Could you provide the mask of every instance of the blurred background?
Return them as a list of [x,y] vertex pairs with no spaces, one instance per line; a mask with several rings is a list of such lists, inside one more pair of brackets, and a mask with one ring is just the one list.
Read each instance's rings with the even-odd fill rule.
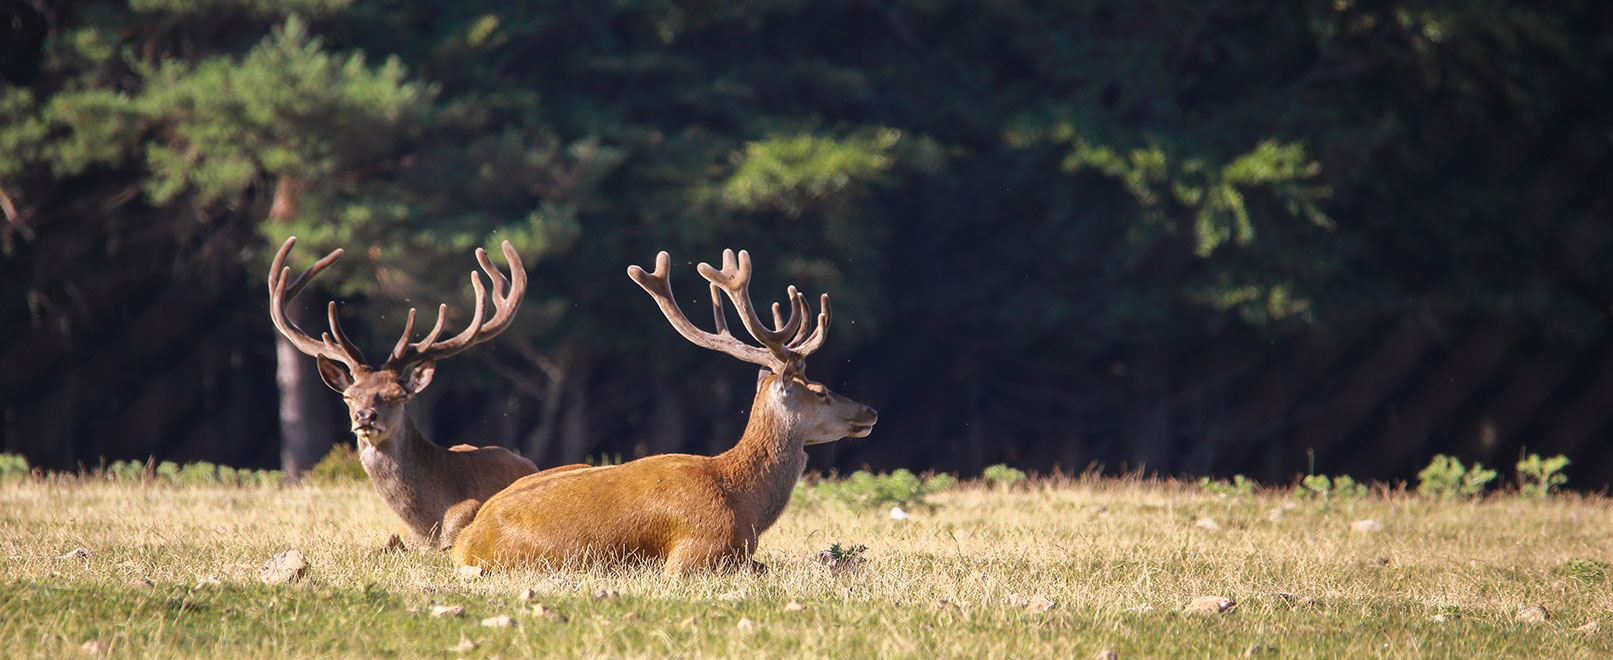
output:
[[348,254],[297,301],[314,330],[327,300],[340,300],[343,324],[373,358],[394,343],[408,308],[450,304],[450,333],[467,322],[474,248],[512,240],[532,274],[526,301],[509,333],[439,364],[436,381],[410,408],[436,443],[505,444],[546,465],[594,457],[725,450],[744,427],[754,368],[682,341],[624,269],[672,252],[674,289],[695,322],[710,328],[697,261],[719,261],[722,247],[748,248],[757,261],[757,301],[782,300],[786,284],[833,295],[835,322],[808,375],[882,412],[873,436],[813,449],[811,468],[977,471],[986,465],[1291,479],[1310,471],[1407,480],[1437,452],[1509,468],[1523,452],[1570,456],[1571,487],[1602,488],[1613,471],[1613,2],[1371,2],[832,0],[541,2],[337,0],[0,0],[0,388],[4,450],[57,469],[146,456],[301,470],[349,436],[343,408],[300,353],[277,356],[264,279],[275,246],[296,234],[298,269],[337,246]]

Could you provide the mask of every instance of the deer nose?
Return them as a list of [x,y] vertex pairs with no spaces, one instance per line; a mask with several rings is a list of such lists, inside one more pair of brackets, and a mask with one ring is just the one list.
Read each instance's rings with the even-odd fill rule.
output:
[[372,409],[365,409],[354,412],[354,420],[360,423],[373,423],[377,417],[376,411]]

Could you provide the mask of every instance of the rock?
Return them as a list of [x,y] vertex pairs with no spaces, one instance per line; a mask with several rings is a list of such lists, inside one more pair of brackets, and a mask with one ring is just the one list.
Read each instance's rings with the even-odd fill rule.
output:
[[1043,595],[1036,595],[1025,599],[1019,606],[1025,610],[1031,612],[1045,612],[1049,611],[1057,606],[1057,602]]
[[456,617],[463,617],[466,611],[464,607],[460,605],[434,605],[431,610],[431,615],[433,618]]
[[566,616],[555,610],[540,603],[532,605],[531,614],[536,617],[556,622],[564,623],[569,620]]
[[80,647],[81,651],[87,655],[96,656],[102,656],[107,654],[110,649],[109,643],[99,639],[91,639],[83,643]]
[[894,520],[907,520],[911,518],[911,515],[899,507],[891,507],[889,514],[890,518]]
[[1439,613],[1429,618],[1434,622],[1443,623],[1453,621],[1459,619],[1460,615],[1453,613]]
[[1515,613],[1515,619],[1525,622],[1534,623],[1544,622],[1550,620],[1550,614],[1544,606],[1536,604],[1523,607]]
[[1303,597],[1289,592],[1276,592],[1274,595],[1279,601],[1293,608],[1312,606],[1316,604],[1315,600],[1307,597]]
[[783,611],[789,612],[800,611],[805,609],[804,605],[795,601],[791,601],[783,606]]
[[58,556],[57,559],[64,560],[86,560],[93,554],[87,548],[80,547]]
[[480,623],[482,627],[497,628],[506,628],[515,626],[516,622],[512,617],[505,615],[498,615],[482,619]]
[[1267,516],[1269,521],[1276,522],[1283,520],[1285,516],[1285,510],[1280,507],[1276,508],[1269,509]]
[[679,622],[680,627],[687,628],[697,628],[700,624],[700,620],[695,616],[691,616]]
[[1599,621],[1593,620],[1573,629],[1577,632],[1588,634],[1599,632]]
[[1184,607],[1184,611],[1191,614],[1223,614],[1232,612],[1238,604],[1231,599],[1212,595],[1206,595],[1194,599]]
[[457,568],[457,573],[461,578],[468,579],[473,579],[481,577],[484,573],[484,569],[480,566],[464,565]]
[[264,565],[260,573],[260,580],[267,584],[292,584],[298,582],[305,574],[307,565],[301,552],[295,549],[289,549],[273,556]]
[[736,624],[736,629],[747,632],[752,631],[755,627],[755,623],[746,617],[742,617]]
[[1110,649],[1103,649],[1092,655],[1092,660],[1119,660],[1119,655],[1114,651]]
[[536,598],[536,591],[531,588],[524,588],[518,598],[523,602],[530,602]]
[[154,586],[154,584],[148,577],[141,577],[129,578],[126,582],[128,586],[136,588],[149,588]]
[[575,591],[578,587],[578,583],[574,580],[558,575],[553,575],[547,581],[548,588],[555,590]]
[[1221,529],[1221,525],[1212,519],[1208,518],[1200,518],[1194,525],[1200,528],[1212,531],[1217,531]]
[[1352,525],[1352,530],[1356,532],[1367,533],[1372,533],[1381,532],[1385,529],[1383,524],[1373,519],[1365,519],[1356,521]]
[[593,595],[595,599],[608,600],[617,598],[619,594],[616,590],[608,588],[601,588],[594,591]]
[[723,601],[736,601],[744,599],[747,595],[746,591],[742,589],[735,589],[719,595],[716,598]]
[[1089,513],[1095,517],[1103,518],[1109,515],[1108,507],[1103,505],[1095,505],[1088,509]]
[[221,585],[221,579],[216,575],[207,575],[199,578],[197,582],[191,590],[196,591]]
[[1144,603],[1139,605],[1127,608],[1126,612],[1139,613],[1146,613],[1154,611],[1156,608],[1150,604]]
[[453,647],[445,650],[456,653],[465,653],[470,651],[476,649],[478,645],[461,633],[460,641]]

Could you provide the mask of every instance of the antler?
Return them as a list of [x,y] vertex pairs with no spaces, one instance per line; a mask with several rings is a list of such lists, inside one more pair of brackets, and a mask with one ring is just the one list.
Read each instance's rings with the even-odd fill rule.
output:
[[471,322],[462,332],[448,339],[436,341],[443,328],[447,304],[441,304],[433,327],[421,341],[411,343],[417,310],[412,307],[408,313],[404,330],[392,351],[385,366],[392,367],[449,357],[494,337],[507,329],[524,295],[527,283],[527,276],[521,259],[508,241],[503,241],[501,248],[511,272],[508,280],[489,259],[485,250],[478,247],[475,253],[478,263],[493,285],[492,298],[494,313],[490,319],[483,320],[485,291],[478,272],[472,271],[471,276],[475,304]]
[[[698,264],[697,269],[709,283],[716,328],[716,333],[703,331],[693,325],[682,312],[671,292],[669,277],[670,256],[664,251],[657,254],[655,271],[648,273],[637,265],[628,267],[628,275],[651,295],[674,328],[688,340],[699,346],[724,353],[744,361],[766,367],[777,373],[800,370],[805,357],[821,347],[829,319],[827,294],[822,295],[822,309],[816,329],[808,336],[805,320],[809,311],[802,295],[792,286],[786,289],[792,311],[786,322],[777,303],[772,304],[773,328],[767,328],[753,307],[748,289],[752,272],[749,252],[739,251],[737,261],[733,250],[724,250],[722,270],[705,263]],[[733,302],[746,329],[763,347],[751,346],[734,337],[728,330],[722,303],[723,292]]]
[[297,239],[289,236],[279,250],[271,266],[268,279],[270,295],[270,315],[275,327],[299,350],[311,356],[321,356],[342,362],[352,371],[366,364],[362,354],[341,329],[338,321],[336,301],[329,302],[327,312],[330,331],[317,340],[307,334],[292,321],[285,308],[315,276],[343,256],[343,249],[334,250],[318,261],[288,285],[287,280],[291,269],[284,265]]

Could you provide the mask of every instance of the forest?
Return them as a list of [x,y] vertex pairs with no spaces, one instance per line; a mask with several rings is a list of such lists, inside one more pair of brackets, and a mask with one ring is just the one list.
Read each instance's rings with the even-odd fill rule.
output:
[[335,443],[351,441],[340,397],[319,382],[312,359],[278,345],[264,282],[277,246],[296,235],[295,269],[338,247],[347,254],[296,301],[303,327],[322,328],[326,301],[337,300],[343,328],[373,357],[396,342],[408,309],[448,305],[448,333],[470,318],[473,250],[512,242],[531,277],[523,306],[503,336],[444,361],[411,412],[436,443],[510,446],[543,465],[671,452],[714,453],[732,446],[745,422],[754,369],[682,340],[625,270],[669,251],[682,305],[704,327],[705,290],[694,265],[743,247],[755,257],[757,303],[783,300],[786,285],[832,296],[835,321],[809,375],[880,412],[873,435],[811,449],[811,469],[979,472],[983,467],[1253,477],[1282,484],[1312,472],[1407,480],[1436,453],[1507,467],[1526,452],[1571,457],[1571,487],[1602,488],[1613,477],[1613,4],[1588,0],[1327,2],[830,0],[540,2],[336,0],[0,0],[0,449],[56,470],[145,457],[303,471]]

